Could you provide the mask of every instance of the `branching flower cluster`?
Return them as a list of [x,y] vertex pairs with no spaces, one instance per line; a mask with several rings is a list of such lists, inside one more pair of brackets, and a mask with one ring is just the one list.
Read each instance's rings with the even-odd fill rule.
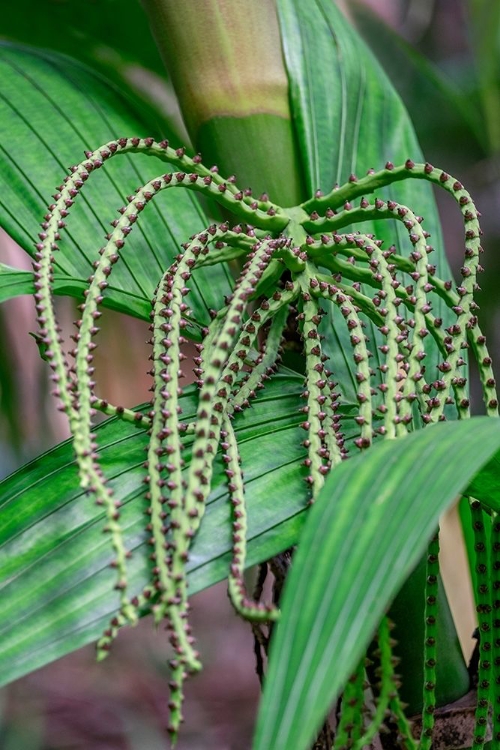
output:
[[[121,138],[86,154],[85,160],[70,170],[47,212],[36,248],[36,299],[40,332],[53,373],[54,393],[70,421],[81,484],[105,510],[121,607],[97,645],[99,658],[104,657],[121,626],[137,621],[139,609],[150,608],[157,623],[167,623],[174,654],[171,664],[169,730],[175,739],[182,720],[183,679],[201,667],[188,619],[189,608],[186,569],[191,543],[201,523],[211,486],[213,462],[219,450],[225,464],[232,511],[233,547],[228,594],[240,615],[259,624],[276,620],[279,610],[253,600],[244,586],[246,531],[245,484],[232,419],[249,404],[277,368],[287,327],[292,319],[300,331],[305,371],[302,432],[305,473],[311,503],[320,492],[326,475],[353,450],[366,450],[375,439],[402,438],[408,431],[444,419],[453,408],[459,418],[468,418],[467,352],[472,352],[478,363],[487,414],[498,415],[498,404],[486,339],[479,329],[474,298],[481,250],[478,214],[468,193],[456,179],[428,164],[391,165],[358,179],[352,174],[347,184],[286,210],[262,196],[258,199],[196,158],[150,138]],[[101,307],[111,275],[141,214],[161,191],[185,187],[217,202],[235,218],[235,224],[212,225],[188,240],[158,283],[151,310],[151,331],[153,396],[148,414],[111,406],[95,393],[93,355]],[[76,325],[73,351],[65,352],[51,292],[54,258],[70,210],[89,176],[115,155],[138,151],[158,157],[169,164],[168,170],[130,195],[97,257]],[[127,584],[127,557],[120,522],[120,507],[100,468],[92,420],[96,409],[146,426],[150,435],[145,472],[149,542],[151,546],[151,582],[140,596],[130,597]],[[422,221],[409,207],[371,195],[395,181],[424,179],[445,189],[457,201],[465,226],[465,255],[459,286],[440,278]],[[203,333],[194,370],[199,391],[196,420],[184,423],[179,405],[186,345],[194,322],[189,306],[190,281],[197,268],[240,258],[242,269],[229,299],[224,300]],[[388,621],[383,620],[378,633],[381,681],[378,707],[367,729],[363,712],[352,707],[363,703],[364,666],[346,687],[336,746],[361,747],[372,738],[389,711],[411,747],[414,742],[398,700]],[[323,319],[333,314],[345,324],[355,370],[358,435],[351,446],[345,443],[340,406],[344,398],[342,383],[335,382],[335,357],[324,352]],[[480,577],[482,649],[480,684],[476,746],[484,742],[490,695],[492,661],[499,658],[499,629],[492,619],[492,598],[486,567]],[[429,550],[422,747],[430,747],[435,703],[435,623],[437,544],[434,539]],[[404,255],[361,230],[364,222],[389,219],[400,223],[406,232],[409,252]],[[442,357],[435,373],[425,368],[426,337],[433,338]],[[456,314],[448,328],[432,311],[436,295]],[[371,366],[371,344],[381,352],[380,376]],[[370,342],[363,331],[370,320],[380,332],[379,340]],[[484,537],[481,508],[475,506],[477,534]],[[184,443],[190,435],[189,458]],[[495,732],[500,723],[494,711]]]

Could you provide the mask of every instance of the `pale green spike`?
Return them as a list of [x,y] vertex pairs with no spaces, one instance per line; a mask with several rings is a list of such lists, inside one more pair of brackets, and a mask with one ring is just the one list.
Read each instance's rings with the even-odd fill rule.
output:
[[492,696],[494,691],[492,684],[493,677],[492,654],[492,597],[488,547],[488,538],[485,527],[485,515],[479,502],[471,498],[470,509],[474,539],[475,565],[475,581],[476,585],[475,598],[480,637],[479,647],[480,651],[477,693],[477,705],[475,715],[474,739],[472,746],[475,750],[480,750],[485,746]]
[[390,629],[390,625],[387,617],[384,617],[380,623],[377,635],[378,649],[380,653],[380,688],[375,713],[372,718],[370,723],[363,735],[356,740],[353,745],[353,750],[362,750],[370,745],[377,733],[380,729],[388,712],[391,696],[395,692],[393,658],[391,646]]
[[233,555],[228,578],[228,590],[231,601],[235,609],[243,618],[253,622],[261,622],[276,621],[279,617],[279,610],[274,607],[268,607],[252,600],[245,590],[243,576],[246,559],[246,546],[247,520],[243,476],[236,437],[230,419],[223,417],[221,433],[223,438],[222,448],[223,446],[232,509],[233,529]]
[[307,432],[308,455],[307,464],[308,475],[306,479],[310,487],[312,499],[316,498],[324,484],[325,476],[329,469],[329,455],[325,456],[326,444],[323,433],[326,433],[327,426],[325,422],[327,415],[323,408],[323,404],[326,400],[328,387],[324,364],[322,360],[322,352],[318,329],[320,321],[320,310],[318,302],[310,293],[309,288],[304,288],[306,282],[304,278],[301,305],[302,312],[301,331],[305,356],[307,402],[305,420],[302,426]]
[[389,706],[391,713],[398,730],[402,750],[417,750],[418,744],[414,739],[411,725],[404,712],[402,702],[398,695],[395,691],[390,699]]
[[96,410],[108,416],[115,417],[124,421],[137,425],[138,427],[147,428],[151,426],[151,419],[147,414],[127,408],[110,404],[106,399],[94,398],[92,401],[92,407]]
[[340,718],[335,733],[335,738],[333,746],[333,750],[341,750],[341,748],[352,747],[354,742],[363,732],[363,715],[364,695],[363,686],[365,679],[365,657],[363,656],[346,685],[342,694],[342,698]]
[[[419,356],[424,346],[416,340],[425,329],[425,315],[427,311],[427,294],[426,290],[429,280],[427,265],[427,253],[425,236],[417,218],[409,208],[393,201],[385,201],[378,200],[373,204],[362,201],[361,206],[342,211],[332,218],[316,221],[318,231],[333,231],[357,221],[365,221],[383,219],[394,219],[403,223],[407,229],[414,248],[412,253],[415,266],[414,295],[416,299],[414,315],[415,321],[415,340],[408,359],[409,369],[407,376],[408,384],[406,388],[414,388],[415,377],[420,377],[422,368]],[[434,422],[440,415],[442,408],[433,410],[431,418]]]
[[[184,537],[191,527],[184,501],[184,481],[182,475],[182,446],[179,436],[178,396],[180,392],[180,350],[183,315],[184,286],[204,248],[219,238],[223,230],[214,226],[194,237],[176,263],[166,273],[160,283],[155,299],[153,313],[153,340],[154,384],[153,415],[150,444],[148,450],[149,491],[151,506],[151,527],[155,558],[155,575],[160,587],[160,598],[155,607],[155,619],[158,623],[167,613],[182,657],[191,671],[199,670],[201,665],[187,635],[185,619],[180,615],[187,610],[182,581],[177,581],[176,576],[182,576],[181,568],[175,565],[177,550],[184,546]],[[172,551],[168,555],[165,548],[164,507],[170,508],[167,524],[172,532]],[[168,479],[164,478],[162,457],[165,452],[168,469]],[[165,484],[168,489],[168,506],[165,506],[166,495]]]
[[235,408],[239,407],[250,398],[252,394],[262,381],[263,377],[267,372],[275,363],[279,350],[282,336],[289,312],[289,306],[295,298],[293,295],[296,290],[292,289],[284,293],[282,297],[282,307],[279,308],[271,319],[270,327],[265,340],[264,351],[256,363],[252,368],[248,376],[238,387],[237,393],[233,395],[228,403],[228,413],[234,412]]
[[[157,621],[166,618],[175,654],[172,669],[169,730],[175,742],[182,718],[183,682],[187,674],[201,667],[189,630],[186,567],[191,541],[200,526],[211,484],[213,460],[222,436],[234,510],[235,546],[228,591],[241,614],[258,621],[277,618],[277,610],[261,612],[241,588],[247,540],[243,477],[231,416],[243,407],[275,363],[291,302],[300,299],[307,378],[307,420],[310,476],[314,497],[321,487],[324,474],[343,457],[335,439],[333,398],[324,369],[319,332],[319,296],[331,297],[348,323],[357,371],[361,448],[369,445],[373,436],[370,370],[360,314],[387,328],[385,430],[389,438],[404,433],[411,414],[410,403],[417,395],[424,412],[427,387],[420,366],[424,335],[429,331],[443,353],[441,403],[430,404],[427,422],[442,418],[445,399],[453,388],[460,417],[469,416],[461,350],[469,343],[478,361],[487,413],[496,416],[498,407],[491,361],[478,325],[473,297],[479,265],[480,233],[477,210],[461,184],[442,171],[409,161],[402,167],[386,169],[341,187],[328,196],[311,199],[302,206],[285,210],[265,199],[258,201],[200,161],[151,138],[122,138],[86,154],[86,161],[72,168],[44,221],[35,266],[36,303],[41,330],[38,342],[53,371],[56,390],[70,421],[82,485],[92,491],[104,508],[114,550],[121,607],[98,644],[98,658],[104,658],[119,629],[150,601]],[[138,214],[153,197],[168,187],[185,187],[216,201],[244,221],[243,227],[212,227],[192,238],[162,279],[153,310],[153,358],[154,393],[151,417],[111,405],[93,395],[91,339],[110,274]],[[150,181],[131,197],[100,255],[86,296],[77,337],[75,375],[68,367],[55,317],[51,286],[54,258],[66,217],[86,179],[114,155],[135,151],[157,156],[176,170]],[[151,531],[154,554],[153,582],[141,596],[128,601],[126,555],[116,504],[98,465],[91,420],[95,408],[151,429],[148,461]],[[362,202],[355,209],[349,202],[394,181],[417,177],[443,186],[459,204],[465,224],[466,257],[461,271],[463,280],[456,293],[427,266],[426,239],[418,218],[406,207],[391,201]],[[248,255],[246,263],[226,307],[218,313],[204,338],[200,369],[200,398],[196,420],[187,426],[179,418],[181,329],[191,320],[183,299],[192,267],[230,261]],[[407,747],[415,748],[395,692],[387,623],[384,619],[379,636],[382,659],[382,687],[373,722],[363,735],[362,714],[340,720],[338,743],[343,737],[357,749],[370,742],[388,707],[393,712]],[[388,259],[371,237],[358,234],[323,236],[319,242],[312,236],[371,218],[391,218],[404,222],[414,249],[408,259],[394,253]],[[435,674],[434,593],[437,577],[437,541],[433,541],[429,558],[426,621],[426,680],[422,748],[429,747],[434,703]],[[491,640],[491,592],[488,588],[482,512],[473,502],[472,513],[475,526],[483,652]],[[492,678],[491,664],[482,652],[480,700],[474,748],[483,746]],[[456,323],[446,337],[429,311],[428,294],[434,292],[457,314]],[[388,310],[383,312],[371,299],[347,283],[323,276],[325,268],[355,284],[358,280],[380,291]],[[414,316],[413,334],[408,343],[400,336],[396,311],[400,301]],[[182,435],[194,434],[190,467],[183,473]],[[413,276],[415,294],[396,287],[395,272]],[[358,705],[362,699],[362,667],[351,695]],[[409,374],[398,390],[398,362],[402,355]],[[308,216],[306,211],[342,207],[341,213]],[[357,265],[346,262],[345,256],[353,256]]]
[[[318,273],[315,278],[319,281],[319,286],[311,290],[314,295],[330,299],[333,293],[330,289],[335,288],[348,295],[359,309],[378,326],[383,325],[384,321],[372,300],[352,287],[335,280],[332,284],[332,278]],[[373,279],[372,274],[368,269],[359,268],[335,258],[329,265],[333,272],[339,272],[346,276],[349,274],[354,281],[358,281],[376,289],[381,289],[381,284]],[[432,313],[427,313],[425,317],[427,329],[435,341],[445,360],[447,356],[447,350],[444,342],[445,334],[442,329],[438,326]],[[414,312],[415,306],[411,301],[408,294],[404,288],[398,287],[396,295],[410,312]],[[421,402],[426,398],[422,387],[427,384],[424,376],[414,386]],[[495,394],[494,386],[483,383],[484,393]],[[452,377],[451,386],[457,398],[458,390]],[[481,346],[471,339],[471,345],[474,351]],[[486,347],[482,350],[484,357],[489,357]],[[401,352],[406,356],[406,350],[401,348]],[[476,328],[474,333],[480,330]]]
[[[330,207],[334,209],[355,198],[367,195],[382,187],[398,181],[415,178],[429,181],[447,191],[457,203],[463,216],[465,227],[465,260],[461,270],[462,282],[458,289],[460,298],[456,306],[457,319],[456,326],[463,338],[467,332],[477,327],[477,317],[474,313],[472,306],[477,273],[480,269],[479,262],[479,254],[482,250],[480,243],[481,230],[478,219],[479,214],[470,195],[459,181],[442,170],[434,168],[431,164],[416,164],[409,158],[403,166],[395,167],[391,164],[386,165],[386,169],[375,172],[317,199],[306,201],[302,208],[307,211],[319,211]],[[494,391],[485,390],[487,413],[495,417],[498,413],[498,400]],[[457,407],[461,416],[468,416],[468,398],[464,386],[459,386],[460,395],[457,401]],[[310,225],[318,226],[318,223],[309,221],[303,224],[311,231],[315,231]],[[460,356],[458,342],[453,353],[455,361]],[[456,369],[454,360],[452,370]],[[479,360],[480,367],[483,361]]]
[[433,730],[435,721],[434,714],[436,706],[437,648],[436,644],[438,631],[437,624],[438,608],[437,604],[438,592],[439,560],[439,537],[437,532],[429,544],[427,553],[426,570],[425,602],[424,615],[425,620],[424,635],[424,674],[422,720],[422,727],[419,745],[419,750],[431,750]]
[[356,376],[358,387],[359,419],[361,430],[361,437],[354,443],[360,448],[366,448],[371,444],[373,437],[373,409],[371,387],[371,376],[369,364],[369,356],[366,344],[366,340],[358,313],[349,296],[340,292],[333,283],[331,290],[331,299],[340,310],[345,320],[349,330],[357,372]]

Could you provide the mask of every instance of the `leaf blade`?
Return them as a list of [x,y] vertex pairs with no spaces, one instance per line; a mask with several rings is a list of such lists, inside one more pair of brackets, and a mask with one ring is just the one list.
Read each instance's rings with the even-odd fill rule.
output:
[[[283,613],[271,652],[270,665],[256,732],[255,750],[271,747],[277,750],[293,745],[298,750],[308,747],[330,707],[364,651],[384,610],[421,555],[441,513],[468,484],[473,476],[489,461],[500,445],[500,422],[482,417],[462,422],[442,423],[394,441],[385,441],[334,470],[308,516],[283,597]],[[419,466],[418,475],[411,471]],[[498,507],[498,496],[492,501]]]
[[67,3],[54,3],[49,0],[21,0],[4,19],[2,31],[4,36],[22,43],[53,50],[79,58],[105,69],[116,68],[122,69],[126,63],[140,65],[157,73],[164,72],[160,57],[152,41],[146,17],[139,5],[129,0],[121,1],[119,13],[114,0],[105,0],[97,6],[89,1],[81,4]]
[[[333,2],[322,0],[303,3],[298,0],[278,0],[277,6],[281,28],[285,61],[289,77],[292,114],[296,126],[307,190],[311,196],[319,189],[328,194],[336,183],[342,184],[348,181],[351,173],[363,174],[370,168],[380,169],[386,162],[403,163],[410,157],[415,161],[424,161],[409,117],[399,97],[382,68]],[[376,194],[385,200],[391,199],[407,205],[417,214],[425,217],[425,228],[431,233],[438,273],[444,278],[451,277],[443,246],[439,219],[431,185],[410,180],[380,191]],[[331,303],[325,303],[330,315],[321,328],[326,337],[323,346],[332,361],[335,379],[339,381],[346,398],[351,401],[356,398],[356,370],[344,325]],[[371,221],[356,225],[356,230],[373,234],[384,242],[384,249],[396,244],[399,254],[408,255],[412,248],[406,231],[399,222]],[[374,357],[374,387],[382,382],[375,366],[384,364],[376,346],[383,343],[375,325],[367,320],[367,332]],[[436,345],[429,337],[426,343],[428,369],[431,373],[440,360]],[[432,301],[436,315],[450,325],[453,317],[440,298]],[[339,346],[346,354],[338,356]]]
[[[9,234],[30,254],[51,194],[67,172],[67,166],[80,160],[84,149],[93,149],[114,138],[135,133],[159,135],[157,124],[150,121],[106,80],[81,64],[60,55],[3,44],[0,48],[0,143],[4,144],[0,150],[0,222]],[[56,273],[84,283],[90,274],[99,246],[108,231],[107,224],[137,186],[165,172],[165,162],[139,154],[115,158],[87,182],[70,216],[56,259]],[[113,272],[112,284],[124,294],[139,297],[149,304],[160,277],[173,260],[181,244],[192,234],[205,228],[210,222],[194,195],[184,190],[170,190],[157,197],[125,247],[121,261]],[[206,323],[209,319],[208,311],[230,290],[231,282],[228,270],[220,265],[194,272],[192,306],[195,318]],[[113,305],[113,294],[104,295],[103,304]],[[127,306],[120,300],[114,304],[127,313]]]
[[[108,567],[112,556],[102,532],[104,521],[102,513],[79,489],[71,444],[66,442],[27,465],[0,484],[0,558],[2,607],[0,611],[0,680],[4,684],[97,638],[118,608],[113,571]],[[301,378],[293,375],[280,375],[273,378],[253,405],[235,420],[248,489],[249,525],[248,565],[261,561],[296,542],[302,525],[306,499],[306,491],[301,464],[304,452],[299,435]],[[130,588],[135,593],[139,593],[150,578],[144,516],[143,451],[148,436],[133,425],[109,419],[97,428],[101,465],[123,506],[122,520],[128,549],[132,549]],[[212,490],[203,523],[193,545],[189,565],[189,584],[191,594],[226,577],[230,560],[231,536],[230,515],[223,464],[217,460]],[[190,387],[183,398],[184,419],[188,420],[195,415],[196,391]],[[346,418],[350,439],[356,435],[354,418]],[[189,463],[188,446],[185,460]]]

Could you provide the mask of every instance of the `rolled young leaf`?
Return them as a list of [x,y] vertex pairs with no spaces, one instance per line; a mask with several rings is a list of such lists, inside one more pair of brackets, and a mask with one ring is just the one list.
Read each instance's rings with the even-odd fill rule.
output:
[[306,197],[301,174],[293,121],[289,106],[288,83],[281,52],[280,35],[274,0],[262,0],[258,3],[236,0],[227,3],[216,0],[201,0],[180,4],[171,0],[142,0],[153,34],[175,87],[184,120],[192,141],[201,152],[205,163],[215,163],[224,175],[235,174],[241,188],[252,188],[256,197],[265,191],[273,201],[285,206],[294,206]]

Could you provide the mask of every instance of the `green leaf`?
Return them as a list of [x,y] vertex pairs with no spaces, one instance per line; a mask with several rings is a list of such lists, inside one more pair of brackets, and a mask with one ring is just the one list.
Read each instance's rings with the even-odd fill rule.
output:
[[33,274],[27,271],[11,267],[0,262],[0,303],[9,299],[34,292],[33,279]]
[[[437,153],[443,158],[455,160],[457,151],[466,150],[471,161],[484,158],[487,154],[487,139],[481,109],[471,101],[470,79],[468,89],[462,88],[440,68],[427,58],[383,21],[379,15],[359,0],[351,0],[349,10],[357,29],[376,56],[405,103],[421,143],[430,149],[429,153]],[[441,138],[446,131],[446,139]],[[439,110],[439,118],[435,117]]]
[[[67,173],[68,166],[82,161],[84,149],[94,149],[113,138],[137,134],[159,136],[157,123],[148,121],[139,110],[107,81],[79,63],[63,56],[3,44],[0,49],[0,222],[10,235],[30,254],[51,195]],[[210,223],[195,196],[182,189],[165,190],[144,213],[127,243],[110,281],[114,289],[104,296],[104,304],[128,313],[129,303],[137,308],[139,299],[147,307],[163,271],[170,265],[180,246],[192,234],[200,231]],[[109,222],[117,216],[116,211],[135,188],[165,171],[165,162],[136,153],[118,156],[110,161],[86,183],[70,214],[56,258],[56,275],[70,279],[67,293],[74,293],[76,281],[81,287],[92,272],[91,266],[108,231]],[[195,317],[204,322],[209,321],[208,308],[219,307],[220,299],[231,290],[229,272],[222,266],[196,270],[190,301]]]
[[478,92],[481,104],[481,117],[488,141],[490,153],[498,153],[500,148],[499,101],[500,81],[498,73],[499,55],[500,7],[498,3],[492,4],[483,0],[473,0],[470,4],[470,13],[469,32],[472,39],[475,53],[475,63],[474,70],[479,88]]
[[[31,272],[10,267],[0,263],[0,303],[15,297],[34,293],[34,278]],[[151,307],[150,301],[141,295],[132,295],[125,290],[115,287],[112,280],[108,289],[110,294],[107,299],[107,308],[121,312],[125,311],[130,315],[141,319],[148,320]],[[76,279],[65,275],[55,274],[53,280],[53,291],[55,295],[75,297],[84,301],[84,290],[88,287],[88,283],[82,279]]]
[[2,36],[26,44],[67,54],[112,73],[115,69],[121,70],[126,66],[139,65],[158,74],[165,74],[162,62],[151,35],[146,17],[139,3],[134,0],[100,0],[98,4],[91,0],[56,2],[52,0],[19,0],[4,17],[2,23]]
[[[115,574],[109,567],[112,555],[108,539],[101,533],[105,522],[102,511],[79,488],[72,447],[69,440],[27,465],[0,484],[0,567],[3,576],[0,585],[0,684],[6,683],[98,638],[118,606],[118,597],[113,589]],[[264,560],[296,543],[302,526],[306,500],[305,469],[301,466],[304,455],[300,434],[302,377],[278,374],[268,383],[258,399],[234,421],[246,479],[249,526],[248,565]],[[149,438],[143,429],[111,418],[97,428],[100,462],[118,499],[124,504],[122,517],[127,548],[132,550],[130,590],[137,594],[148,581],[149,553],[145,530],[144,449]],[[207,512],[194,543],[188,567],[191,594],[226,577],[230,560],[231,538],[230,510],[223,463],[217,459]],[[191,386],[182,398],[183,418],[188,422],[196,413],[197,390]],[[353,416],[344,420],[349,440],[358,434]],[[351,412],[349,407],[343,407],[344,416]],[[189,464],[189,447],[185,458]]]
[[[270,663],[256,733],[255,750],[307,749],[333,703],[364,652],[384,611],[423,553],[440,515],[500,448],[500,420],[479,417],[471,420],[437,424],[395,441],[387,441],[342,464],[333,471],[308,516],[282,598],[282,617],[271,648]],[[495,509],[500,509],[500,497],[497,492],[489,505]]]
[[[369,168],[380,169],[388,161],[401,164],[410,157],[417,162],[423,160],[409,117],[399,97],[380,65],[331,0],[278,0],[277,5],[282,32],[284,55],[290,83],[291,106],[301,152],[308,193],[312,195],[318,189],[328,193],[336,183],[342,184],[348,180],[351,173],[365,174]],[[382,198],[396,200],[409,206],[417,214],[425,217],[425,228],[433,234],[431,241],[436,251],[433,258],[443,279],[451,276],[443,248],[439,221],[431,187],[415,180],[409,180],[379,192]],[[330,315],[322,330],[327,335],[323,346],[332,359],[332,368],[346,398],[353,400],[357,391],[354,365],[341,316]],[[363,232],[372,232],[385,243],[385,247],[396,244],[399,253],[408,255],[412,248],[407,232],[399,222],[379,221],[356,225]],[[370,322],[366,332],[372,342],[370,349],[374,353],[373,367],[382,364],[376,345],[380,335]],[[439,298],[433,304],[435,314],[450,323],[453,317]],[[428,336],[428,371],[439,361],[436,347]]]
[[20,0],[2,19],[1,35],[10,41],[65,54],[81,61],[103,74],[123,91],[127,91],[138,98],[141,111],[149,110],[148,117],[159,118],[166,117],[176,133],[182,133],[182,139],[186,138],[174,91],[152,36],[147,18],[141,5],[137,0],[58,0]]
[[481,470],[472,480],[467,489],[467,494],[485,504],[497,513],[500,512],[500,452],[498,452],[485,464]]

